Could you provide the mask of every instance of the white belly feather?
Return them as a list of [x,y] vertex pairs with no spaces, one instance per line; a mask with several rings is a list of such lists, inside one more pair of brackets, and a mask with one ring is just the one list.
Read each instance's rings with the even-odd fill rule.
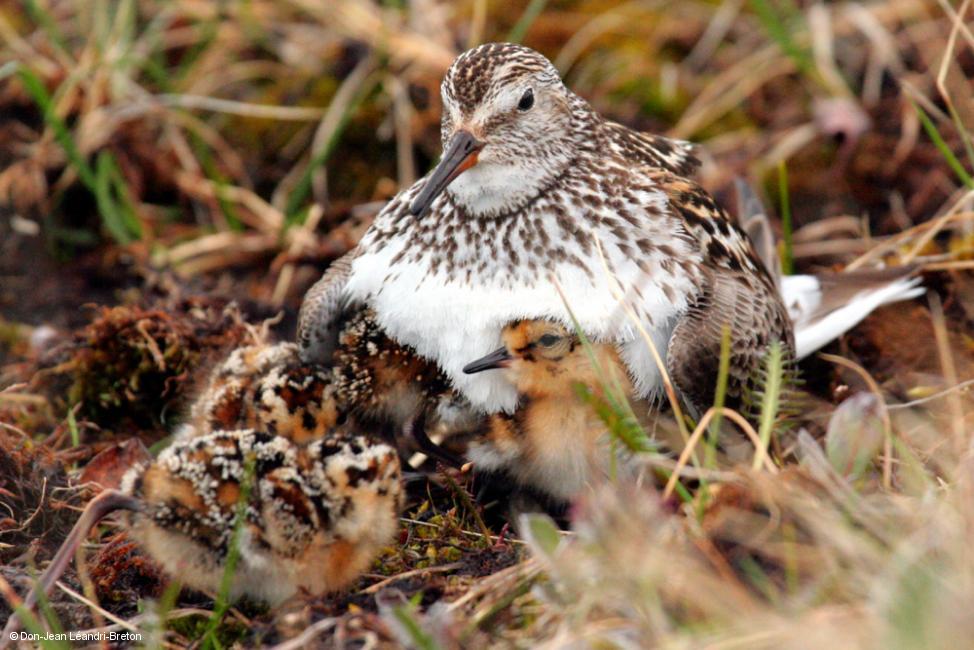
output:
[[[416,349],[419,354],[435,360],[472,404],[486,412],[514,411],[517,399],[514,389],[501,372],[484,372],[466,376],[461,370],[466,364],[497,349],[501,344],[500,333],[503,326],[514,320],[529,318],[552,318],[571,326],[571,318],[549,272],[540,272],[532,284],[513,284],[508,275],[488,273],[477,278],[476,286],[447,278],[443,273],[429,274],[428,259],[397,265],[390,275],[390,262],[402,244],[394,241],[376,252],[364,251],[355,261],[346,290],[351,298],[366,301],[374,307],[380,324],[393,338]],[[601,267],[590,277],[584,270],[562,263],[551,270],[564,290],[568,304],[586,335],[595,340],[611,340],[620,343],[622,355],[642,396],[650,395],[660,387],[660,375],[648,346],[611,291],[609,277]],[[670,302],[654,279],[609,245],[606,251],[616,275],[640,314],[650,316],[642,321],[663,357],[676,315],[683,309],[684,301]],[[681,290],[691,279],[667,277],[667,282]],[[638,300],[632,285],[638,285]]]

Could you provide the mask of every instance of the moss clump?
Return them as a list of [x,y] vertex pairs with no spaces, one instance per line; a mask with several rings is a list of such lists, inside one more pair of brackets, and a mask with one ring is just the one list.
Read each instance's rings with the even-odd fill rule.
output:
[[211,302],[182,300],[159,309],[134,306],[103,307],[78,337],[69,360],[57,369],[70,373],[72,381],[67,393],[69,404],[82,403],[79,415],[97,423],[102,427],[119,428],[119,424],[129,424],[141,429],[162,426],[167,407],[182,396],[192,385],[193,371],[210,353],[236,346],[246,337],[246,331],[241,320],[233,317],[223,306]]
[[142,553],[139,546],[124,534],[115,536],[98,554],[90,569],[90,575],[100,602],[104,605],[120,606],[132,609],[124,614],[134,614],[135,606],[140,599],[149,598],[158,599],[162,596],[166,581],[160,567]]

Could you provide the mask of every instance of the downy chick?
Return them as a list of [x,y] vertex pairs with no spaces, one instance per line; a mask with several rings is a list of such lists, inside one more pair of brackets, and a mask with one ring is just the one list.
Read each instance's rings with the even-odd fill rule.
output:
[[425,432],[427,428],[438,427],[449,433],[471,429],[481,418],[451,389],[449,381],[432,363],[418,356],[409,348],[399,345],[383,333],[374,320],[371,310],[363,309],[351,314],[341,325],[331,367],[302,362],[296,344],[258,345],[238,349],[212,371],[199,398],[192,408],[187,430],[198,434],[220,429],[256,427],[258,422],[266,422],[275,432],[300,444],[318,438],[326,431],[348,421],[356,430],[409,446],[447,464],[457,466],[461,461],[430,441]]
[[393,448],[345,429],[337,429],[304,446],[261,429],[222,430],[178,441],[162,452],[151,464],[130,470],[122,484],[122,492],[141,504],[128,518],[129,533],[173,576],[188,586],[213,593],[219,591],[240,507],[244,507],[238,544],[239,554],[230,594],[235,599],[244,595],[276,605],[302,590],[314,595],[341,589],[358,577],[396,533],[402,498],[399,458]]
[[501,331],[504,347],[464,367],[467,374],[503,368],[516,388],[519,399],[517,410],[512,414],[494,414],[487,419],[485,435],[471,443],[467,453],[478,471],[508,475],[521,487],[548,498],[553,504],[563,504],[575,498],[585,486],[608,475],[611,453],[607,429],[592,404],[579,395],[578,384],[588,389],[597,400],[605,397],[604,386],[615,386],[628,399],[634,392],[614,345],[594,344],[587,351],[577,336],[558,323],[544,320],[513,321]]
[[222,577],[236,515],[245,485],[250,486],[231,596],[245,595],[277,604],[300,590],[320,594],[342,588],[358,576],[396,532],[402,499],[400,464],[396,451],[343,416],[358,406],[336,379],[336,370],[300,362],[295,344],[257,344],[236,350],[211,372],[208,383],[191,409],[191,418],[176,440],[151,463],[128,471],[121,490],[140,501],[142,507],[129,518],[131,533],[167,571],[194,588],[216,591]]

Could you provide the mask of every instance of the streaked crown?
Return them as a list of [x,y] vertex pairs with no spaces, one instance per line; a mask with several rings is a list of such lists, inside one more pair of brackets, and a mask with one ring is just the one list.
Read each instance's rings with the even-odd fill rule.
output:
[[444,190],[470,215],[497,216],[511,213],[526,204],[563,172],[575,155],[578,144],[583,141],[581,124],[590,113],[586,103],[565,87],[555,67],[541,54],[524,46],[508,43],[488,43],[461,54],[448,70],[441,87],[443,106],[441,133],[444,150],[443,158],[410,208],[414,214],[422,214]]
[[441,90],[445,98],[464,115],[470,115],[481,105],[496,98],[497,94],[527,79],[533,79],[546,84],[561,84],[558,72],[547,58],[530,48],[512,43],[488,43],[464,52],[454,61],[443,80]]

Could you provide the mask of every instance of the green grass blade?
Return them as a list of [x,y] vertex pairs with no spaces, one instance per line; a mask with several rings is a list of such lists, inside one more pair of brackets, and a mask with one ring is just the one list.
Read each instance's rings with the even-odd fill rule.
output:
[[69,54],[69,51],[65,44],[65,40],[51,14],[34,0],[24,0],[24,6],[29,16],[35,23],[41,27],[52,43],[64,54]]
[[923,109],[910,97],[909,100],[915,109],[925,131],[946,161],[951,168],[964,184],[973,189],[974,189],[974,179],[966,170],[963,165],[957,158],[943,139],[937,128]]
[[582,401],[591,407],[599,418],[606,426],[613,439],[619,441],[631,452],[649,452],[655,450],[651,440],[642,429],[630,407],[626,409],[621,401],[610,398],[607,390],[605,398],[598,396],[586,385],[579,383],[574,386],[576,394]]
[[968,131],[961,117],[956,110],[952,102],[947,102],[947,108],[955,128],[959,135],[962,143],[969,163],[974,167],[974,139]]
[[787,167],[785,161],[781,161],[778,166],[779,200],[780,200],[783,235],[783,248],[781,258],[783,275],[792,275],[794,271],[793,243],[792,238],[793,230]]
[[[34,613],[24,606],[20,605],[14,609],[24,629],[29,633],[41,637],[40,646],[46,649],[67,649],[68,645],[59,641],[46,639],[46,630]],[[39,587],[39,580],[35,578],[34,587],[38,594],[38,605],[52,629],[60,630],[61,626],[50,607],[47,596]]]
[[225,198],[225,190],[230,187],[229,181],[222,173],[216,164],[210,149],[204,141],[195,131],[190,131],[190,142],[194,152],[207,178],[213,182],[217,189],[216,195],[218,204],[230,230],[240,232],[244,231],[244,226],[233,203]]
[[95,174],[78,149],[68,128],[62,119],[56,115],[51,98],[42,82],[32,70],[22,67],[18,71],[18,75],[26,90],[33,100],[41,109],[44,122],[53,132],[57,141],[64,150],[69,162],[75,169],[81,180],[89,190],[94,191],[95,185]]
[[[783,378],[783,362],[782,347],[779,341],[775,341],[769,346],[766,358],[765,373],[758,434],[763,449],[768,452],[773,430],[779,409]],[[755,471],[761,468],[761,454],[756,452],[752,467]]]
[[205,20],[194,27],[199,33],[199,40],[189,48],[187,52],[182,56],[176,68],[171,75],[172,80],[177,81],[182,81],[186,79],[193,67],[210,46],[215,42],[218,34],[218,21],[214,20]]
[[392,612],[397,622],[402,626],[412,642],[410,646],[421,650],[439,650],[439,646],[431,635],[424,630],[414,616],[415,606],[410,604],[404,604],[393,608]]
[[101,151],[96,159],[95,187],[94,192],[102,223],[116,241],[124,246],[141,237],[141,227],[129,202],[125,183],[111,153],[107,151]]
[[72,448],[76,448],[80,446],[80,433],[77,424],[74,407],[68,409],[67,416],[67,422],[72,444]]
[[201,646],[204,650],[217,648],[221,647],[216,635],[218,629],[230,605],[230,594],[236,569],[240,556],[240,543],[244,526],[246,521],[255,474],[256,466],[256,457],[250,453],[245,462],[244,476],[234,518],[234,526],[227,555],[226,562],[213,612],[203,636]]
[[288,198],[285,210],[285,227],[302,223],[307,212],[303,209],[303,205],[311,189],[312,177],[315,171],[327,162],[338,144],[349,122],[360,106],[377,85],[378,79],[374,77],[371,81],[365,81],[343,112],[336,127],[332,132],[324,146],[312,159]]
[[134,202],[129,192],[128,183],[117,164],[115,157],[109,151],[104,151],[99,154],[107,157],[106,168],[114,198],[119,207],[119,213],[123,224],[130,236],[136,240],[142,238],[142,225],[138,217],[134,206]]
[[507,42],[520,43],[534,22],[544,9],[548,0],[531,0],[518,20],[509,32],[506,38]]
[[45,124],[53,131],[55,138],[64,151],[70,166],[74,168],[81,182],[95,197],[102,223],[114,239],[123,245],[141,237],[141,226],[136,215],[124,180],[112,155],[106,151],[99,152],[94,170],[78,149],[70,130],[65,123],[55,112],[52,100],[43,83],[35,73],[28,68],[20,67],[17,74],[28,93],[41,110]]
[[717,381],[715,392],[714,405],[716,412],[715,416],[712,420],[708,432],[707,445],[705,450],[704,463],[705,468],[713,469],[716,465],[716,448],[719,438],[723,414],[722,410],[725,404],[729,373],[731,335],[730,326],[725,324],[722,328],[721,349]]
[[[811,56],[807,48],[800,46],[794,39],[791,28],[779,15],[776,9],[766,0],[751,0],[750,4],[769,37],[776,42],[785,54],[794,61],[799,70],[804,74],[808,75],[812,73],[814,69]],[[792,7],[792,14],[797,14],[797,10]]]

